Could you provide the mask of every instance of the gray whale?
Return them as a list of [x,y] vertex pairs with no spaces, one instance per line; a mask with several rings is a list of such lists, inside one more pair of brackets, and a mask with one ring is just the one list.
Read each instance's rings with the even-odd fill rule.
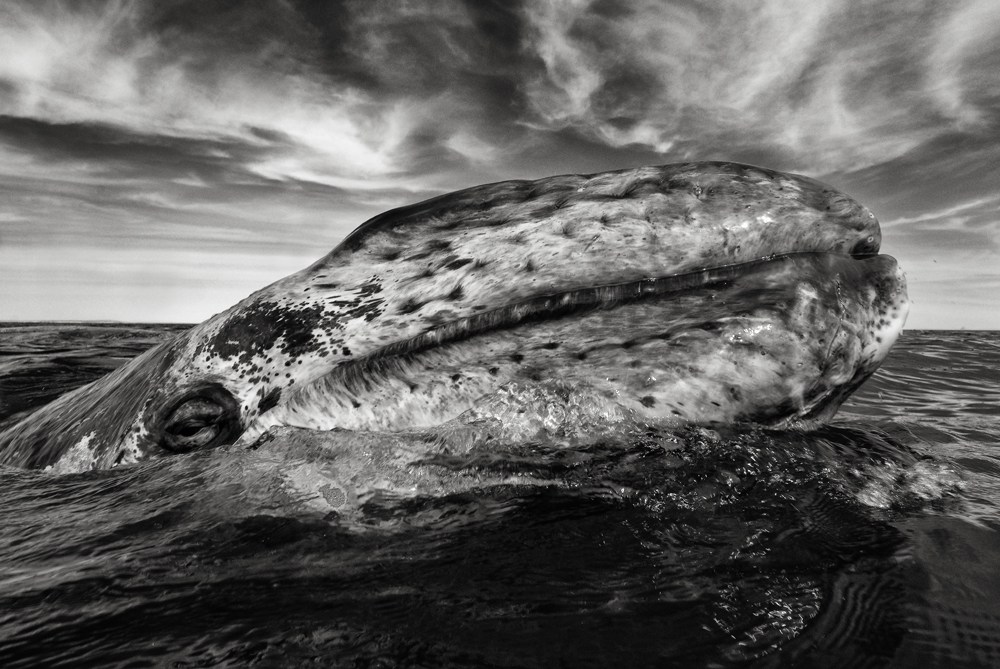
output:
[[325,257],[140,356],[102,379],[64,395],[0,434],[0,464],[71,471],[106,468],[168,454],[253,440],[273,427],[391,431],[419,429],[451,420],[507,388],[556,383],[579,389],[640,420],[661,424],[787,424],[825,421],[879,365],[902,329],[908,308],[904,277],[891,257],[878,254],[882,236],[875,215],[853,199],[811,178],[736,163],[702,162],[497,183],[467,189],[381,214],[360,226]]

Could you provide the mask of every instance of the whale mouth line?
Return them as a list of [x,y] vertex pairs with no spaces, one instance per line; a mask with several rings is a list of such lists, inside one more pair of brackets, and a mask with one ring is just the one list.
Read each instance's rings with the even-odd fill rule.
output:
[[777,254],[745,262],[722,265],[671,275],[596,286],[540,295],[444,323],[414,336],[388,344],[362,356],[335,371],[345,372],[370,368],[381,360],[416,354],[478,335],[484,332],[516,327],[527,324],[563,318],[578,313],[611,308],[648,299],[708,288],[725,288],[738,278],[766,265],[793,261],[797,258],[822,257],[836,254],[817,252],[797,252],[784,254]]

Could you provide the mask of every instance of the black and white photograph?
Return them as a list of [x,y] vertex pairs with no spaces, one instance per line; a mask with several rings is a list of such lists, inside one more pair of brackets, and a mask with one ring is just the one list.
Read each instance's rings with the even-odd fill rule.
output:
[[1000,1],[985,0],[0,0],[0,667],[342,667],[355,669],[744,668],[986,669],[1000,663]]

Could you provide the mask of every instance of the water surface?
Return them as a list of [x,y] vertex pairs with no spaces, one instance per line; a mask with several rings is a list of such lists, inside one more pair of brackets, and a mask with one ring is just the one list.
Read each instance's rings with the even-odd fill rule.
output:
[[[916,332],[905,332],[882,369],[845,405],[834,424],[815,431],[690,430],[620,434],[575,448],[534,441],[476,446],[460,454],[439,451],[416,466],[398,466],[388,454],[421,449],[455,435],[340,435],[269,439],[253,451],[219,449],[109,471],[67,475],[1,469],[0,477],[0,666],[16,666],[687,667],[1000,667],[1000,412],[1000,334],[988,332]],[[104,374],[178,329],[179,325],[0,325],[0,422]]]

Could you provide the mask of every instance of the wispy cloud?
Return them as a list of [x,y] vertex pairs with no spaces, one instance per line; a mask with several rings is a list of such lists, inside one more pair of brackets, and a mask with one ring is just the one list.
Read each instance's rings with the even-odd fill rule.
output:
[[897,157],[940,134],[985,117],[984,102],[1000,92],[995,70],[975,64],[991,54],[995,64],[1000,27],[1000,6],[988,0],[945,7],[939,4],[894,1],[865,4],[830,0],[792,5],[782,1],[693,3],[615,3],[563,0],[535,5],[528,12],[531,45],[545,63],[545,70],[529,84],[530,100],[541,124],[557,127],[571,125],[615,145],[639,143],[668,154],[672,149],[688,155],[767,144],[801,169],[823,172],[862,167]]
[[[389,155],[399,138],[392,126],[393,117],[373,107],[368,99],[351,90],[327,87],[304,54],[295,54],[295,23],[282,33],[279,27],[295,17],[278,17],[279,31],[271,38],[257,25],[258,33],[220,35],[229,41],[215,42],[220,36],[211,30],[184,34],[180,31],[191,26],[174,27],[151,3],[116,0],[104,3],[73,4],[46,2],[5,3],[0,11],[4,27],[0,48],[0,78],[12,93],[1,98],[0,113],[58,123],[99,123],[136,132],[183,138],[220,139],[268,149],[276,156],[260,163],[260,170],[272,175],[282,156],[293,152],[300,157],[295,171],[309,173],[309,165],[323,164],[319,173],[330,176],[379,177],[395,169]],[[271,10],[281,14],[282,3],[272,3]]]
[[997,231],[1000,232],[1000,193],[995,194],[956,204],[939,210],[926,212],[913,216],[896,218],[886,221],[882,221],[883,228],[904,227],[912,229],[917,226],[929,224],[938,229],[954,229],[991,222],[997,226]]
[[[733,159],[814,174],[842,187],[874,208],[903,259],[938,276],[926,245],[955,247],[947,262],[961,274],[960,257],[998,266],[996,187],[1000,162],[1000,4],[992,0],[916,0],[784,2],[780,0],[551,0],[525,3],[495,0],[264,0],[252,3],[206,3],[199,0],[7,0],[0,10],[0,253],[33,258],[37,272],[24,263],[0,266],[3,282],[60,275],[58,261],[38,249],[94,244],[124,249],[155,263],[157,247],[178,285],[186,284],[181,249],[264,258],[275,251],[291,257],[319,255],[364,219],[384,209],[476,183],[689,159]],[[270,281],[260,260],[255,283]]]
[[996,73],[1000,62],[997,41],[1000,36],[1000,4],[989,0],[968,0],[955,5],[952,12],[941,21],[925,60],[929,93],[933,96],[941,112],[961,127],[977,126],[991,119],[996,122],[995,96],[1000,94]]

